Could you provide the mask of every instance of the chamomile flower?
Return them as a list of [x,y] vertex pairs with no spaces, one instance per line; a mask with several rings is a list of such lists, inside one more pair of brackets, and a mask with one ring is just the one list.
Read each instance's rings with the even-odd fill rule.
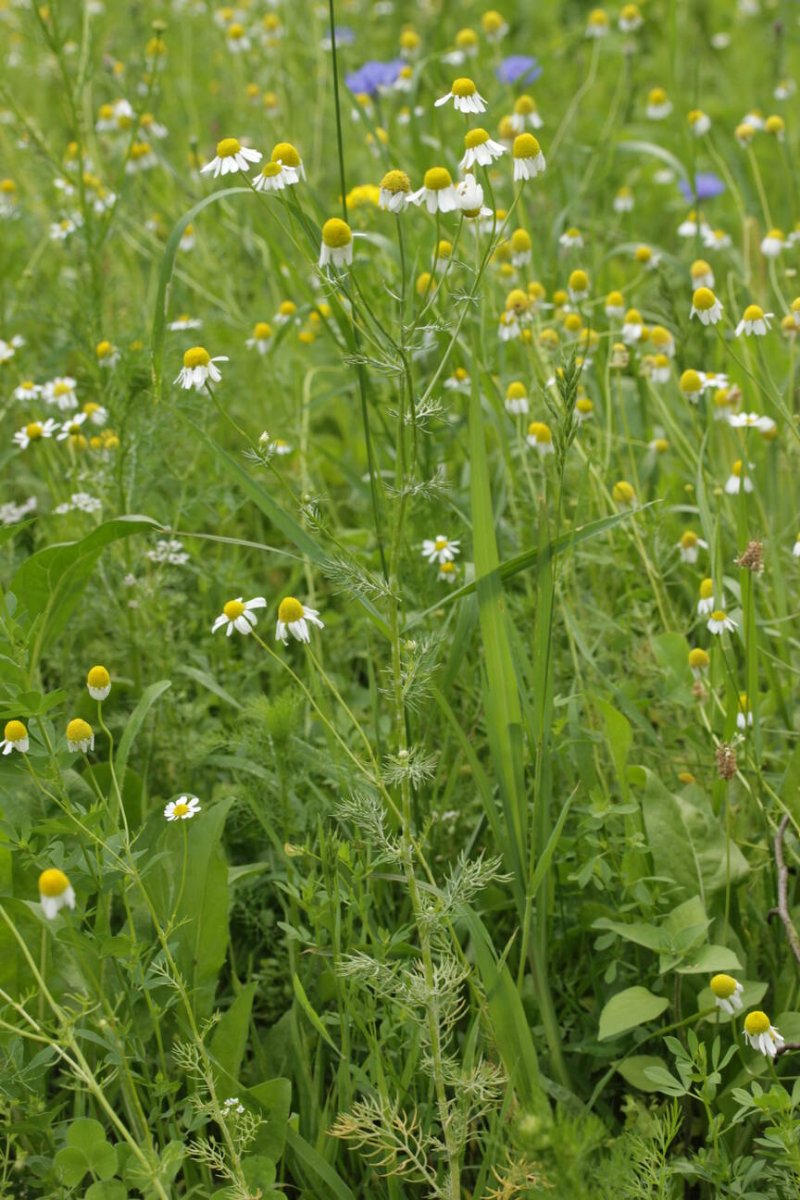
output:
[[693,403],[697,403],[701,397],[705,389],[704,377],[702,373],[692,368],[683,371],[678,382],[679,389],[685,398]]
[[692,530],[685,530],[675,548],[679,550],[681,561],[690,564],[695,564],[698,560],[700,549],[708,549],[708,544],[702,539]]
[[614,197],[612,204],[613,209],[617,214],[627,213],[633,211],[635,202],[632,189],[629,186],[625,185],[620,187]]
[[507,412],[513,415],[526,414],[529,409],[529,404],[527,390],[524,384],[520,381],[512,381],[507,387],[505,399],[505,408]]
[[465,171],[475,165],[486,166],[498,159],[506,152],[506,147],[500,143],[491,139],[487,131],[481,128],[476,128],[468,131],[464,139],[465,153],[459,164],[460,170]]
[[606,296],[604,308],[606,316],[610,320],[621,320],[625,314],[624,298],[621,292],[617,291],[612,291]]
[[472,173],[467,173],[463,181],[459,182],[456,188],[459,208],[466,218],[473,220],[492,216],[492,210],[483,204],[483,188],[476,180]]
[[271,160],[275,162],[279,162],[295,171],[301,179],[305,180],[306,177],[305,168],[299,153],[295,146],[291,143],[285,142],[279,142],[273,148],[271,154]]
[[759,305],[752,304],[747,306],[735,332],[737,337],[744,335],[749,336],[765,336],[770,328],[770,321],[774,318],[774,314],[764,312]]
[[440,563],[437,578],[438,582],[445,582],[453,586],[457,581],[458,569],[455,563],[448,561]]
[[93,425],[100,427],[104,426],[108,419],[108,412],[105,407],[94,401],[91,401],[84,404],[81,411],[89,421]]
[[460,540],[450,540],[446,535],[438,535],[432,539],[425,539],[422,544],[421,554],[430,563],[438,562],[439,564],[453,560],[456,555],[460,553]]
[[699,287],[693,293],[690,319],[697,316],[701,323],[706,326],[718,323],[722,319],[723,307],[710,288],[706,287]]
[[530,180],[544,171],[546,166],[545,159],[538,141],[532,134],[526,132],[516,136],[513,143],[512,152],[514,161],[513,172],[514,182]]
[[450,92],[435,101],[435,107],[440,107],[452,99],[455,109],[466,114],[478,114],[486,111],[486,102],[480,95],[473,80],[467,77],[462,77],[454,80]]
[[738,702],[736,722],[738,729],[743,732],[749,727],[753,726],[753,714],[750,706],[748,694],[745,692],[740,692],[738,696]]
[[288,643],[290,633],[294,639],[303,643],[310,643],[309,623],[323,630],[324,624],[319,618],[318,611],[307,607],[294,597],[285,597],[280,603],[278,610],[278,617],[276,627],[276,639],[284,644]]
[[68,723],[66,731],[66,737],[68,748],[71,752],[87,753],[94,749],[95,737],[91,726],[81,718],[75,718]]
[[736,140],[741,147],[745,148],[749,146],[753,140],[757,131],[754,125],[749,121],[743,121],[736,126],[734,133]]
[[386,173],[380,182],[379,199],[379,208],[394,213],[399,213],[406,207],[411,195],[411,186],[410,179],[406,172],[398,169],[393,169]]
[[173,332],[199,328],[202,327],[202,321],[198,318],[193,318],[187,314],[181,314],[173,321],[168,325],[168,329]]
[[692,284],[694,289],[702,288],[713,289],[715,284],[715,279],[713,271],[710,265],[704,260],[698,259],[693,262],[690,269]]
[[670,381],[672,373],[671,371],[670,360],[667,354],[661,353],[649,357],[648,370],[650,380],[655,384],[665,384]]
[[83,412],[79,412],[72,415],[68,420],[61,424],[57,437],[57,441],[63,441],[81,435],[81,427],[87,419],[87,414]]
[[677,233],[679,237],[688,239],[696,236],[699,228],[698,223],[697,214],[695,210],[691,210],[683,221],[679,225],[677,229]]
[[767,117],[764,125],[764,129],[767,134],[776,138],[779,142],[783,142],[785,138],[785,123],[783,119],[780,115],[774,114]]
[[526,230],[519,228],[513,232],[509,242],[512,264],[516,267],[521,267],[527,265],[531,262],[532,254],[532,242],[530,236]]
[[763,434],[769,434],[776,428],[775,423],[771,418],[765,415],[754,412],[742,412],[740,413],[728,413],[727,418],[728,424],[734,428],[754,428]]
[[297,170],[280,162],[268,160],[253,179],[253,185],[256,191],[279,191],[299,183],[299,174]]
[[694,136],[701,137],[705,135],[711,128],[711,121],[707,114],[699,109],[693,109],[687,115],[687,120]]
[[59,426],[54,420],[48,419],[43,421],[34,421],[30,422],[17,431],[13,436],[12,442],[24,451],[32,443],[51,438]]
[[732,464],[731,473],[724,486],[725,493],[731,495],[737,495],[743,491],[748,494],[753,492],[754,485],[749,475],[742,477],[743,465],[743,460],[737,460]]
[[772,1026],[768,1017],[763,1011],[756,1010],[749,1012],[744,1022],[744,1036],[752,1048],[770,1058],[774,1058],[785,1039],[774,1026]]
[[673,106],[667,95],[666,91],[660,87],[655,87],[649,91],[646,108],[646,115],[648,119],[656,121],[664,119],[670,115],[673,109]]
[[90,696],[97,701],[102,701],[106,699],[110,693],[111,687],[111,679],[107,668],[101,665],[91,667],[87,675],[86,684]]
[[620,30],[625,33],[635,32],[643,25],[643,18],[637,4],[626,4],[621,10],[618,21]]
[[458,392],[464,394],[469,394],[470,390],[470,378],[468,372],[462,367],[457,367],[449,377],[444,382],[443,386],[446,390]]
[[670,358],[674,356],[675,352],[675,342],[674,337],[670,331],[666,327],[659,325],[653,325],[650,330],[650,343],[656,353],[665,355]]
[[554,452],[552,431],[546,423],[533,421],[528,426],[526,440],[527,444],[536,450],[540,457],[544,457]]
[[634,488],[628,481],[620,480],[614,484],[611,495],[614,502],[621,507],[632,507],[636,502],[636,496]]
[[221,614],[216,618],[212,627],[212,633],[225,626],[226,635],[230,637],[235,630],[244,635],[249,634],[258,622],[253,610],[267,607],[267,600],[263,597],[259,596],[245,602],[241,597],[236,598],[225,603]]
[[255,349],[261,355],[265,354],[268,350],[272,341],[272,326],[267,322],[257,322],[254,327],[251,337],[246,340],[246,345],[248,349]]
[[351,228],[344,220],[335,217],[327,220],[322,226],[320,254],[318,264],[321,269],[331,265],[335,268],[342,268],[351,264],[353,259],[353,237]]
[[76,381],[71,377],[57,377],[44,385],[42,391],[43,397],[48,404],[57,406],[61,411],[71,411],[78,407],[78,401],[76,393]]
[[562,247],[567,249],[578,248],[583,248],[584,244],[584,240],[580,230],[576,227],[570,227],[559,236],[559,243]]
[[10,755],[14,751],[21,753],[28,753],[30,742],[28,732],[24,723],[15,719],[7,722],[4,728],[4,737],[0,743],[0,747],[4,756]]
[[163,814],[167,821],[172,822],[179,820],[189,820],[201,811],[201,805],[197,796],[185,795],[180,795],[177,800],[171,801],[164,807]]
[[583,395],[579,395],[575,404],[575,416],[578,423],[580,425],[591,419],[594,414],[594,405],[592,400],[587,396]]
[[41,906],[45,917],[50,920],[54,919],[63,906],[74,910],[76,902],[75,893],[66,874],[58,868],[48,868],[40,874],[38,886]]
[[15,400],[22,402],[38,398],[42,390],[40,386],[29,380],[23,380],[13,392],[13,396]]
[[627,345],[632,345],[639,341],[642,337],[644,329],[644,321],[639,311],[635,309],[630,309],[625,313],[621,333],[623,342]]
[[259,162],[263,156],[260,151],[247,147],[243,147],[238,139],[234,137],[227,137],[218,142],[216,155],[211,161],[201,168],[201,174],[212,173],[214,178],[240,172],[249,172],[251,164]]
[[724,609],[714,609],[709,616],[707,623],[707,628],[711,634],[719,636],[726,631],[731,632],[736,629],[736,624],[727,614]]
[[586,37],[592,39],[599,39],[607,36],[610,31],[610,21],[608,16],[604,9],[600,8],[594,8],[589,14],[586,29]]
[[698,592],[699,597],[697,605],[697,610],[698,616],[707,616],[715,609],[714,590],[713,580],[707,577],[702,580]]
[[798,533],[795,540],[792,551],[792,555],[796,558],[800,558],[800,533]]
[[207,382],[218,383],[222,377],[216,363],[229,361],[228,356],[218,356],[212,359],[207,350],[201,346],[196,346],[185,351],[183,358],[183,367],[174,382],[183,388],[188,390],[194,388],[199,391],[203,389]]
[[481,27],[487,41],[491,43],[496,43],[502,40],[509,28],[508,24],[499,12],[495,10],[487,10],[482,14],[481,21]]
[[422,188],[408,196],[408,202],[418,205],[424,202],[430,214],[438,212],[445,213],[455,211],[459,206],[458,195],[449,172],[444,167],[432,167],[425,172]]
[[779,256],[784,249],[786,244],[786,238],[782,231],[778,229],[772,229],[768,233],[762,240],[760,246],[762,254],[766,257],[771,258],[775,258]]
[[247,34],[245,26],[241,22],[233,21],[227,26],[226,33],[226,44],[230,52],[236,54],[241,54],[247,52],[251,47],[251,41]]
[[535,129],[541,128],[544,123],[538,111],[538,107],[533,97],[527,94],[523,94],[515,101],[513,113],[510,117],[511,127],[515,133],[523,132],[526,126]]
[[716,1006],[724,1013],[731,1016],[735,1015],[736,1011],[741,1010],[743,1003],[741,997],[744,990],[742,984],[729,975],[725,974],[717,974],[710,980],[710,987],[715,999]]
[[707,651],[698,647],[689,651],[688,658],[688,664],[695,679],[700,679],[702,675],[708,668],[710,664],[710,657]]
[[120,353],[116,347],[109,341],[104,339],[97,343],[95,350],[97,362],[100,367],[108,369],[114,367],[119,361],[120,357]]
[[704,248],[718,251],[730,248],[732,244],[732,240],[729,234],[723,229],[712,229],[707,226],[703,226],[701,230],[703,243]]

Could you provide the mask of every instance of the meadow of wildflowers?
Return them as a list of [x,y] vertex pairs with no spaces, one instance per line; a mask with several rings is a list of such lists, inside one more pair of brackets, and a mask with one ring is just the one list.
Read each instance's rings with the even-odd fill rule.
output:
[[502,10],[444,0],[140,0],[0,0],[0,409],[0,1199],[527,1200],[531,1197],[786,1200],[800,1195],[800,704],[800,527],[797,344],[800,333],[799,4],[794,0],[649,0],[599,9],[581,0],[504,0]]

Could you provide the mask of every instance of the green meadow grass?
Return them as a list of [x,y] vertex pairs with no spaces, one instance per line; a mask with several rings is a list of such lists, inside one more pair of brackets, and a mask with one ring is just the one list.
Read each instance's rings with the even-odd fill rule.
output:
[[[797,73],[800,68],[800,7],[791,0],[650,0],[600,13],[578,0],[505,0],[499,16],[474,3],[256,0],[228,10],[200,0],[5,2],[0,17],[8,64],[0,85],[0,582],[0,1198],[455,1200],[796,1197],[799,1185],[800,940],[794,922],[800,824],[797,681],[800,661],[796,342],[800,327]],[[405,171],[415,192],[435,166],[460,183],[465,134],[479,126],[506,148],[498,161],[471,169],[483,193],[453,211],[383,210],[378,189],[387,172]],[[232,137],[264,158],[219,178],[201,170]],[[436,102],[461,77],[473,78],[487,112],[468,115]],[[303,166],[281,191],[255,190],[265,163],[291,164],[293,146]],[[512,178],[530,142],[536,137],[547,166],[527,181]],[[184,389],[179,373],[212,358],[222,379]],[[737,331],[751,305],[772,316],[764,336]],[[264,598],[246,635],[226,620],[248,621],[233,599]],[[322,237],[353,259],[320,269]],[[111,693],[92,698],[86,675],[102,664]],[[542,126],[508,123],[533,95]],[[445,570],[424,541],[456,542]],[[505,399],[516,382],[529,412],[508,412]],[[701,322],[716,299],[722,320]]]

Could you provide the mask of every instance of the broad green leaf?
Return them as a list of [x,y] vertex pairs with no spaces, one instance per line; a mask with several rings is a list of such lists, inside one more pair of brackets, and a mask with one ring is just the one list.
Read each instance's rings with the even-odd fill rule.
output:
[[290,1079],[278,1077],[260,1083],[247,1090],[247,1097],[260,1111],[265,1122],[259,1129],[253,1146],[253,1150],[278,1162],[283,1155],[291,1106],[292,1089]]
[[642,1091],[649,1092],[657,1091],[658,1087],[648,1075],[648,1070],[655,1068],[666,1071],[666,1064],[662,1058],[652,1055],[632,1055],[617,1064],[617,1072],[632,1086]]
[[44,646],[63,632],[79,601],[103,550],[112,543],[139,533],[161,532],[162,526],[147,516],[131,515],[116,518],[100,525],[79,541],[52,545],[35,552],[22,563],[12,579],[9,589],[18,599],[20,611],[26,612],[31,623],[38,617],[31,657],[32,666],[37,663]]
[[58,1151],[54,1157],[53,1162],[57,1175],[67,1187],[74,1188],[81,1182],[90,1169],[89,1162],[85,1153],[80,1148],[68,1146]]
[[618,1036],[625,1032],[656,1019],[665,1011],[669,1002],[666,997],[656,995],[643,986],[635,986],[626,989],[612,997],[605,1005],[600,1016],[598,1038],[604,1040]]
[[298,1171],[317,1200],[356,1200],[355,1195],[335,1169],[297,1132],[290,1125],[287,1129],[287,1146],[292,1155]]
[[211,1054],[217,1066],[234,1079],[238,1079],[247,1043],[253,1000],[257,987],[254,981],[243,986],[228,1009],[223,1014],[215,1026],[210,1046]]
[[600,918],[593,923],[593,928],[606,929],[614,932],[619,936],[626,940],[658,952],[664,949],[667,940],[663,930],[655,926],[641,922],[617,922],[607,918]]
[[99,1181],[92,1184],[85,1193],[85,1200],[127,1200],[128,1194],[125,1184],[118,1180],[111,1179],[104,1181]]
[[664,1066],[656,1065],[645,1068],[645,1073],[652,1082],[654,1090],[675,1097],[679,1097],[687,1094],[687,1090],[683,1083]]
[[623,799],[627,799],[628,793],[628,783],[626,773],[628,756],[633,739],[633,735],[630,723],[619,711],[606,701],[598,699],[597,703],[604,720],[606,739],[609,750],[620,785]]
[[120,740],[115,759],[115,767],[119,779],[124,775],[132,745],[142,726],[151,708],[171,685],[171,680],[162,680],[152,684],[145,689],[136,707],[127,720],[125,728]]
[[331,1037],[323,1022],[313,1008],[306,994],[299,976],[295,974],[292,978],[294,994],[303,1012],[316,1031],[336,1054],[340,1056],[341,1052]]
[[245,1178],[251,1190],[256,1194],[263,1194],[266,1190],[271,1188],[276,1179],[276,1167],[275,1162],[263,1155],[249,1155],[241,1160],[242,1170]]
[[742,970],[742,965],[735,952],[721,945],[710,944],[702,947],[686,961],[676,968],[679,974],[712,974],[716,972],[738,972]]

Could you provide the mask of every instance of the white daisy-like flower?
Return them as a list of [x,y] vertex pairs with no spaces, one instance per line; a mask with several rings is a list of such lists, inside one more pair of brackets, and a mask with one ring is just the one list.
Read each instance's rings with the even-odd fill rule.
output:
[[52,437],[59,425],[52,419],[48,419],[44,421],[34,421],[30,422],[17,431],[13,436],[12,441],[24,451],[31,443]]
[[618,22],[620,30],[625,33],[635,32],[643,25],[643,18],[639,9],[636,4],[631,3],[624,6],[621,11],[619,17]]
[[710,984],[711,990],[715,997],[715,1004],[723,1013],[732,1016],[743,1007],[743,1003],[741,997],[743,993],[743,985],[727,974],[718,974],[712,978]]
[[55,241],[64,241],[79,228],[82,223],[77,214],[75,214],[71,217],[65,217],[56,222],[52,222],[49,227],[49,239]]
[[643,334],[644,326],[644,322],[642,317],[638,310],[630,309],[625,314],[621,332],[622,340],[626,345],[630,345],[634,344],[640,340]]
[[533,134],[525,132],[516,136],[512,145],[513,167],[513,178],[515,182],[526,181],[534,178],[546,169],[546,161],[538,141]]
[[185,253],[193,250],[196,244],[196,239],[193,226],[190,224],[184,228],[179,241],[179,247],[180,251]]
[[435,106],[440,107],[452,99],[456,110],[468,114],[478,114],[486,111],[486,102],[480,95],[473,80],[467,77],[455,79],[449,92],[435,101]]
[[252,336],[246,340],[246,345],[248,349],[255,349],[258,353],[262,355],[266,353],[272,344],[272,326],[267,322],[257,322],[253,329]]
[[714,597],[714,590],[712,578],[706,578],[701,581],[699,592],[699,597],[697,605],[697,610],[698,616],[708,616],[718,607]]
[[96,402],[90,401],[83,405],[82,411],[93,425],[100,427],[106,424],[108,417],[108,410],[102,405]]
[[714,325],[722,319],[723,307],[710,288],[700,287],[693,292],[692,304],[690,315],[690,319],[696,316],[703,325]]
[[480,127],[467,132],[464,139],[465,147],[465,153],[459,164],[460,170],[466,171],[475,165],[488,166],[494,161],[500,158],[506,151],[506,147],[490,138],[488,132]]
[[499,319],[498,335],[501,341],[507,341],[516,339],[521,336],[521,326],[517,312],[513,309],[509,309],[502,312]]
[[551,429],[548,425],[542,422],[531,422],[528,427],[526,439],[527,444],[536,450],[540,457],[544,457],[550,454],[554,453],[554,449]]
[[596,8],[589,13],[585,36],[591,39],[599,39],[608,35],[610,31],[610,24],[608,16],[604,9]]
[[250,165],[260,161],[262,157],[261,152],[248,147],[243,147],[237,138],[229,137],[218,142],[216,156],[201,169],[201,174],[212,172],[214,178],[231,173],[246,172],[250,171]]
[[[696,214],[693,210],[679,225],[677,229],[678,236],[682,238],[691,238],[696,236],[699,227]],[[710,286],[713,286],[713,279]]]
[[438,562],[440,564],[453,560],[460,552],[460,540],[450,540],[446,535],[438,535],[432,539],[425,539],[422,544],[421,552],[423,557],[430,563]]
[[795,540],[792,551],[792,555],[796,558],[800,558],[800,533],[798,533]]
[[655,121],[663,120],[671,114],[673,110],[673,106],[666,93],[663,88],[658,87],[652,89],[649,94],[646,109],[646,115],[648,119]]
[[408,195],[408,202],[418,205],[424,202],[430,214],[438,212],[445,213],[455,211],[458,207],[458,195],[450,174],[445,167],[432,167],[425,172],[422,188]]
[[298,184],[300,179],[299,172],[294,168],[269,159],[264,165],[261,170],[253,179],[253,186],[258,191],[280,191],[287,187]]
[[29,750],[30,742],[27,729],[23,722],[16,720],[10,720],[5,725],[3,739],[0,743],[0,748],[4,756],[10,755],[14,751],[25,753]]
[[185,795],[180,795],[177,800],[171,801],[165,806],[163,813],[166,820],[172,822],[179,820],[189,820],[201,811],[201,805],[197,796]]
[[676,546],[680,553],[680,557],[682,562],[690,564],[695,564],[698,560],[700,549],[708,549],[708,544],[693,531],[686,529]]
[[484,195],[482,186],[476,180],[473,174],[467,173],[464,180],[458,183],[456,190],[458,199],[458,206],[467,218],[478,219],[492,216],[492,210],[483,204]]
[[87,419],[87,415],[84,411],[74,414],[65,422],[60,427],[57,437],[57,441],[63,441],[69,438],[80,434],[82,425]]
[[469,394],[471,386],[469,374],[463,367],[457,367],[454,371],[452,375],[445,380],[443,386],[446,390],[458,392],[462,394]]
[[727,415],[727,422],[734,428],[754,428],[763,433],[771,433],[775,428],[775,422],[768,416],[754,412],[749,412],[735,413],[729,412]]
[[451,585],[457,583],[458,569],[455,563],[448,561],[440,564],[437,576],[437,581],[441,582],[445,582]]
[[627,185],[623,185],[617,192],[612,203],[613,211],[619,214],[626,213],[633,211],[635,203],[634,195],[632,189]]
[[321,269],[331,265],[336,268],[342,268],[351,264],[353,259],[353,236],[351,228],[348,223],[341,219],[336,217],[328,219],[322,226],[320,254],[318,264]]
[[410,179],[407,173],[398,169],[392,169],[385,174],[380,183],[379,196],[379,206],[382,210],[397,213],[403,211],[410,199],[411,193],[411,186]]
[[21,402],[38,398],[42,390],[40,386],[29,380],[25,380],[20,383],[13,393],[14,399]]
[[751,304],[745,310],[743,316],[736,329],[736,336],[765,336],[770,329],[770,321],[774,318],[774,314],[764,312],[759,305]]
[[748,694],[745,692],[740,692],[738,698],[738,706],[736,720],[737,728],[743,733],[754,724],[753,714],[750,706]]
[[245,602],[241,597],[226,602],[220,615],[216,618],[212,627],[212,633],[225,626],[226,636],[231,636],[234,630],[246,635],[250,633],[257,623],[254,610],[267,607],[267,602],[264,597],[259,596]]
[[705,248],[715,250],[721,250],[730,248],[732,244],[732,240],[729,234],[725,231],[721,229],[712,230],[709,226],[703,225],[701,229],[703,244]]
[[743,463],[742,460],[736,460],[731,469],[731,474],[728,478],[724,486],[725,493],[731,495],[737,495],[742,491],[750,495],[754,490],[754,485],[748,473],[742,478]]
[[698,109],[694,109],[689,112],[687,118],[691,131],[695,137],[702,137],[711,129],[711,119],[706,113]]
[[772,1026],[767,1015],[763,1012],[758,1010],[749,1012],[744,1022],[744,1035],[751,1047],[770,1058],[774,1058],[778,1050],[785,1040],[776,1027]]
[[672,374],[669,356],[662,353],[654,356],[649,366],[649,375],[652,382],[658,384],[665,384],[669,382]]
[[736,629],[736,624],[727,614],[723,609],[715,609],[711,613],[707,622],[707,628],[712,635],[720,635],[726,631],[731,632]]
[[183,355],[183,367],[174,382],[183,388],[201,390],[209,379],[213,384],[221,381],[221,373],[215,364],[221,361],[225,362],[229,361],[228,356],[218,356],[212,359],[205,347],[198,346],[188,349]]
[[713,289],[715,285],[715,278],[714,273],[710,265],[704,260],[697,259],[692,265],[691,270],[691,277],[693,290],[703,287]]
[[71,377],[58,377],[44,384],[42,391],[43,397],[46,403],[54,405],[61,411],[71,411],[78,407],[78,401],[76,391],[76,381]]
[[784,249],[786,244],[785,236],[781,230],[773,229],[762,240],[760,248],[765,257],[772,258],[778,257]]
[[324,624],[319,618],[318,611],[308,607],[293,597],[285,597],[280,603],[278,610],[278,617],[276,625],[276,639],[284,644],[288,644],[289,634],[298,641],[308,644],[310,640],[309,623],[323,630]]
[[50,920],[54,919],[63,906],[74,910],[76,902],[75,893],[66,874],[58,868],[49,868],[42,872],[39,878],[39,891],[41,907],[46,918]]
[[104,701],[110,693],[111,689],[111,679],[107,668],[101,665],[95,665],[88,671],[86,682],[87,689],[91,698],[97,701]]
[[92,728],[83,718],[75,718],[67,724],[66,734],[67,746],[71,753],[86,753],[94,749],[95,739]]
[[520,381],[512,381],[507,387],[505,399],[505,410],[512,415],[526,414],[529,410],[529,403],[526,386]]

